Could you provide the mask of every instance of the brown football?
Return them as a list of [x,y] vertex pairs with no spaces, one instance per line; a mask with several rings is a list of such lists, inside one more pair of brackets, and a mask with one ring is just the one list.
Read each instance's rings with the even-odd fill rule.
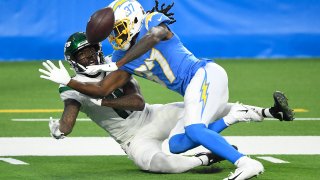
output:
[[115,19],[114,16],[113,9],[109,7],[106,7],[95,12],[90,18],[87,24],[86,29],[86,33],[88,41],[88,42],[93,44],[101,42],[107,38],[112,31],[113,29]]

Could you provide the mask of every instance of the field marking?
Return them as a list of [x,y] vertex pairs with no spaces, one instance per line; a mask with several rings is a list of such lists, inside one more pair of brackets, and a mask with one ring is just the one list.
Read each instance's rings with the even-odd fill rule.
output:
[[[63,112],[63,109],[0,109],[0,113],[48,113],[59,112]],[[299,112],[297,113],[304,112],[310,112],[308,111],[310,110],[301,108],[292,109],[295,111],[293,112]]]
[[[13,118],[15,119],[11,119],[11,121],[22,122],[37,122],[48,121],[51,119],[49,118],[20,118],[22,119],[18,118]],[[88,118],[78,118],[77,121],[92,121]],[[54,117],[53,119],[55,119]]]
[[[0,156],[82,156],[105,155],[126,155],[119,145],[110,137],[68,137],[61,140],[57,140],[50,137],[2,137],[0,140]],[[320,155],[320,136],[227,136],[225,137],[228,142],[237,146],[240,152],[249,155],[270,155],[274,154],[283,155]],[[192,155],[199,152],[209,151],[202,147],[198,147],[183,154]],[[163,151],[169,154],[167,140],[163,145]]]
[[[37,122],[48,121],[51,119],[49,118],[15,118],[11,119],[11,121],[22,122]],[[294,121],[306,121],[304,120],[313,121],[319,121],[320,119],[320,118],[295,118]],[[92,121],[88,118],[78,118],[77,121]],[[270,121],[270,120],[273,121],[279,121],[278,119],[270,118],[265,118],[265,120]]]
[[260,156],[256,158],[262,159],[273,163],[291,163],[287,161],[286,161],[276,158],[269,156]]
[[308,111],[310,110],[301,108],[297,108],[292,110],[295,112],[300,112],[298,113],[303,112],[303,113],[306,112],[310,112]]
[[63,112],[63,110],[61,109],[0,109],[0,113],[48,113],[59,112]]
[[17,159],[11,158],[0,158],[0,161],[2,161],[6,162],[10,164],[17,165],[28,165],[28,163],[22,161]]

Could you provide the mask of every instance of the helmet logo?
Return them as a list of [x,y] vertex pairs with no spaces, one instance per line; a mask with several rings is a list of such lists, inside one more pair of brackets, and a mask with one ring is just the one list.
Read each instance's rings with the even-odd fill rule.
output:
[[66,42],[65,46],[66,48],[70,47],[71,43],[71,41],[67,41],[69,42]]
[[89,43],[87,42],[89,41],[85,40],[81,42],[80,42],[78,46],[79,46],[79,47],[84,45]]

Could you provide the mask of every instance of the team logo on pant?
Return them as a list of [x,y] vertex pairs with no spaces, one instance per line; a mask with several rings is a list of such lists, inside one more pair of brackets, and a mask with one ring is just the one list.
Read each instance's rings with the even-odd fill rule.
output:
[[202,103],[202,107],[201,116],[201,118],[204,111],[207,101],[208,95],[208,91],[209,83],[207,81],[207,73],[205,69],[205,76],[203,81],[202,84],[200,92],[201,93],[200,102]]

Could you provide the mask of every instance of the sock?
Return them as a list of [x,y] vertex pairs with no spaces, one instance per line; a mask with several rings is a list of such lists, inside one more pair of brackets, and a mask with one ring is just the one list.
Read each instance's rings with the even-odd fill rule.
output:
[[186,133],[189,138],[194,142],[200,144],[208,149],[213,153],[224,158],[233,163],[235,163],[240,157],[245,156],[239,152],[235,149],[220,135],[216,132],[207,128],[204,124],[193,124],[186,127]]
[[[243,105],[246,107],[252,109],[254,109],[260,116],[267,117],[265,116],[264,116],[264,112],[263,112],[265,109],[260,107],[248,105]],[[269,108],[265,108],[267,109]]]
[[172,136],[169,140],[169,149],[171,153],[177,154],[182,153],[186,151],[194,148],[198,146],[199,146],[199,144],[194,142],[184,133],[180,134],[179,134]]
[[207,156],[205,155],[201,155],[203,156],[196,157],[200,159],[201,163],[201,165],[202,165],[206,166],[209,162],[209,160]]
[[218,120],[212,123],[211,122],[208,126],[208,129],[212,130],[218,133],[219,133],[228,127],[230,126],[225,122],[224,118],[222,118]]
[[274,117],[270,112],[270,108],[264,108],[266,109],[262,109],[262,115],[263,117],[274,118]]

